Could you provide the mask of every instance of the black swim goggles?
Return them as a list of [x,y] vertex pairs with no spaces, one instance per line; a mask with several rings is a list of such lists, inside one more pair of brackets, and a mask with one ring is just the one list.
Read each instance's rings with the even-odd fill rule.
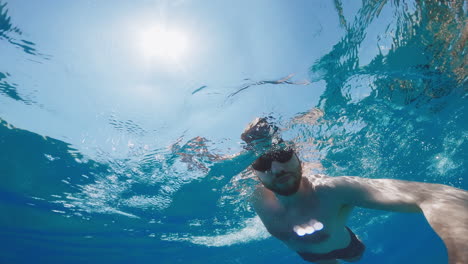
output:
[[294,154],[294,150],[292,148],[288,148],[286,149],[282,149],[268,152],[259,157],[259,158],[252,163],[252,168],[258,171],[264,172],[270,170],[273,161],[278,161],[276,162],[284,163],[290,160]]

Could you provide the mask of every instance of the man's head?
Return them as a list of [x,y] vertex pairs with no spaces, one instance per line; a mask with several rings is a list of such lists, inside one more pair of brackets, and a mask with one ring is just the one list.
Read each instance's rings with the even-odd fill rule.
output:
[[260,157],[251,165],[262,184],[268,189],[280,195],[288,196],[296,193],[299,188],[302,177],[302,171],[301,164],[292,147],[288,147],[284,148],[271,150]]

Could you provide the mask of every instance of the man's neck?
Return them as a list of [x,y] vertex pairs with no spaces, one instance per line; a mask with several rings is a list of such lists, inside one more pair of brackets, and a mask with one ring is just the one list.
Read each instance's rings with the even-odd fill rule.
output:
[[286,206],[300,202],[304,197],[311,189],[310,183],[308,183],[307,179],[303,177],[301,180],[300,186],[296,192],[290,195],[281,195],[277,193],[273,193],[279,202],[285,206]]

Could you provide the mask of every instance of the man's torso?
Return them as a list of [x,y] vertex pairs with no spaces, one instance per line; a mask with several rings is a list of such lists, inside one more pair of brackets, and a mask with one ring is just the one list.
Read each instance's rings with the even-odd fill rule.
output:
[[[338,249],[347,247],[350,241],[350,237],[349,232],[345,229],[345,224],[352,207],[345,205],[334,199],[332,190],[326,183],[328,177],[317,175],[309,178],[303,177],[303,184],[306,186],[301,190],[301,197],[300,202],[285,205],[279,202],[273,193],[263,187],[259,187],[255,194],[260,202],[256,203],[255,208],[265,226],[271,235],[281,240],[290,248],[298,252],[325,253]],[[299,228],[305,228],[314,224],[312,223],[320,223],[312,234],[305,234],[298,232]]]

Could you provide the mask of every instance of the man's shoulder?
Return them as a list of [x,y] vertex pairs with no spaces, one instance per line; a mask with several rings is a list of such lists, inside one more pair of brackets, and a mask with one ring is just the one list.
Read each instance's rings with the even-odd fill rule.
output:
[[312,186],[314,187],[315,191],[324,190],[326,190],[332,188],[336,179],[335,178],[337,177],[326,176],[328,175],[322,174],[311,174],[313,175],[308,175],[305,177]]
[[342,187],[352,177],[346,176],[327,176],[323,174],[315,174],[307,177],[309,181],[313,186],[314,190],[318,195],[322,196],[326,196],[333,197],[335,200],[339,195],[343,188]]
[[256,186],[251,196],[252,203],[253,202],[261,202],[265,201],[265,199],[269,198],[270,195],[271,197],[272,192],[263,186],[261,185],[257,185],[259,186]]
[[358,181],[363,178],[348,176],[329,176],[322,174],[311,174],[313,175],[308,175],[307,178],[315,187],[332,188],[350,181]]
[[275,198],[274,197],[274,193],[266,188],[262,186],[257,186],[250,198],[250,201],[257,213],[261,211],[267,211],[269,212],[274,211],[278,209],[278,204]]

